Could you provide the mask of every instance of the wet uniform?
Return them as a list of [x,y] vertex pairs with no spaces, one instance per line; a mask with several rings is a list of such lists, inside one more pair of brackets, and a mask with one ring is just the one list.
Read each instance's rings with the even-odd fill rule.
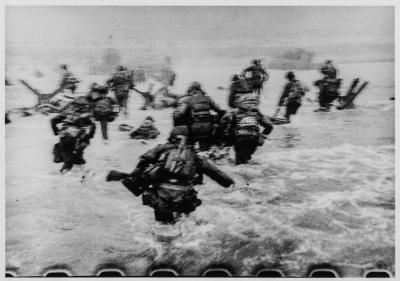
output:
[[107,87],[99,86],[94,88],[90,91],[86,97],[91,103],[91,109],[93,113],[95,120],[100,122],[102,136],[104,140],[108,140],[108,122],[112,122],[117,117],[119,111],[119,107],[116,100],[106,95],[108,91]]
[[112,78],[107,81],[107,85],[112,86],[110,87],[114,90],[115,96],[119,105],[121,111],[122,109],[124,113],[126,116],[128,112],[127,106],[129,94],[129,90],[133,88],[134,86],[132,75],[129,74],[128,71],[124,70],[125,71],[117,71]]
[[[64,112],[51,119],[51,126],[54,134],[60,136],[60,141],[55,145],[53,150],[54,158],[54,162],[56,163],[65,162],[61,170],[62,171],[71,169],[74,164],[84,164],[83,153],[84,149],[89,145],[91,139],[94,135],[96,127],[89,112],[78,112],[81,110],[78,109],[74,110],[67,110]],[[69,109],[73,108],[75,106],[70,106]]]
[[243,94],[251,93],[252,91],[251,87],[250,86],[245,79],[239,79],[237,80],[232,82],[232,83],[229,90],[228,105],[228,106],[232,108],[236,108],[237,106],[236,102],[237,102],[238,97],[242,95]]
[[[140,161],[134,172],[122,182],[131,192],[136,184],[137,185],[139,175],[146,174],[146,170],[149,166],[157,170],[156,176],[150,176],[149,184],[153,186],[149,189],[142,185],[143,194],[142,199],[144,205],[148,205],[154,208],[155,220],[167,223],[173,223],[174,219],[173,212],[188,214],[194,211],[202,203],[197,197],[197,193],[193,186],[196,184],[196,174],[205,174],[222,186],[228,187],[234,183],[232,179],[213,165],[205,158],[201,157],[196,154],[192,145],[184,145],[184,149],[179,153],[183,154],[187,162],[185,165],[185,171],[180,172],[174,172],[166,168],[166,163],[175,157],[173,153],[177,148],[177,144],[167,143],[168,144],[159,145],[141,156]],[[137,196],[141,195],[141,191],[132,191]],[[159,163],[159,166],[150,166],[157,163]]]
[[153,126],[155,125],[148,125],[142,124],[141,126],[130,134],[130,137],[134,139],[145,139],[143,140],[153,139],[157,138],[157,137],[160,133],[156,127]]
[[254,91],[259,91],[262,87],[264,81],[268,78],[268,74],[265,70],[263,66],[260,64],[255,64],[245,69],[243,72],[244,76],[247,72],[251,72],[251,77],[248,79],[249,83]]
[[[193,142],[199,142],[200,150],[206,150],[218,140],[219,136],[218,121],[226,111],[221,109],[212,99],[201,90],[193,90],[187,98],[181,98],[178,106],[176,110],[173,114],[174,124],[188,125]],[[213,111],[217,113],[217,115],[213,114]]]
[[333,78],[328,78],[326,77],[322,79],[315,82],[315,84],[319,89],[320,90],[318,100],[319,98],[319,101],[320,107],[329,110],[330,107],[332,102],[339,97],[339,89],[341,85],[341,79]]
[[285,86],[282,94],[279,101],[278,106],[286,106],[286,110],[285,117],[288,120],[290,120],[290,116],[296,114],[298,109],[301,105],[301,100],[305,93],[302,86],[298,80],[292,79],[294,80],[289,81]]
[[[236,164],[243,164],[249,161],[256,150],[258,145],[259,146],[263,145],[264,141],[264,136],[269,135],[273,128],[271,121],[257,110],[259,109],[253,109],[237,108],[226,114],[221,121],[223,132],[223,141],[225,145],[234,147],[236,158]],[[260,132],[260,125],[264,128],[263,132]]]

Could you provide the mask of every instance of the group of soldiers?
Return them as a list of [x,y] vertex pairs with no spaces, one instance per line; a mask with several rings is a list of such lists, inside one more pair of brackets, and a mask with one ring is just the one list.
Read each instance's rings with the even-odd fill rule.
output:
[[[234,186],[233,179],[216,167],[210,151],[226,151],[226,156],[231,146],[235,153],[235,161],[237,165],[248,163],[258,147],[263,145],[264,141],[273,129],[273,121],[259,111],[263,83],[268,80],[268,74],[258,60],[254,60],[253,65],[247,68],[239,75],[233,76],[228,99],[229,110],[222,109],[202,88],[199,82],[192,82],[185,94],[179,98],[176,108],[172,115],[173,125],[167,143],[158,145],[141,156],[135,169],[130,173],[110,171],[106,181],[121,181],[124,186],[136,196],[142,196],[142,204],[151,206],[154,210],[155,220],[165,223],[174,223],[179,216],[193,212],[201,203],[193,186],[202,184],[204,174],[224,187]],[[73,165],[85,163],[83,152],[94,135],[96,127],[93,118],[101,123],[103,138],[107,139],[107,123],[115,119],[122,107],[123,113],[127,115],[127,100],[130,90],[134,85],[125,68],[120,67],[112,79],[107,81],[107,87],[93,84],[90,91],[86,96],[77,98],[62,112],[51,120],[53,133],[60,136],[60,142],[54,146],[54,163],[64,162],[62,171],[71,169]],[[302,83],[297,80],[293,72],[288,72],[286,76],[288,81],[277,105],[286,107],[285,118],[289,121],[291,115],[296,114],[306,90]],[[330,92],[337,73],[332,64],[326,64],[321,71],[325,77],[315,84],[329,94],[320,94],[320,106],[328,109],[333,97]],[[153,128],[154,118],[146,117],[142,131]],[[117,101],[106,95],[110,87],[114,90]],[[155,138],[160,134],[157,130],[147,138]],[[135,138],[136,133],[132,132],[130,137]]]

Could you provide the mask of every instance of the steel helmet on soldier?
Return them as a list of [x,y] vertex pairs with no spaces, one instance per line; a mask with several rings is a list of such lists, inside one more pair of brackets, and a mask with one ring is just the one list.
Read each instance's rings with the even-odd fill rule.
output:
[[195,81],[193,82],[192,82],[189,88],[189,89],[194,90],[201,90],[201,84],[199,82]]
[[178,126],[174,127],[170,134],[169,138],[167,139],[171,142],[174,142],[182,138],[182,137],[186,137],[186,139],[189,135],[189,131],[187,126]]
[[125,71],[128,69],[124,66],[118,66],[117,69],[117,71]]
[[289,71],[288,73],[287,71],[286,78],[290,80],[295,78],[295,74],[291,71]]

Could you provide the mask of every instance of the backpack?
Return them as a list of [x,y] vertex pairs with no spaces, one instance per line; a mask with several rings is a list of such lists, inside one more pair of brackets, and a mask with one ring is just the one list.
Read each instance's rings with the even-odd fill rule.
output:
[[177,147],[173,148],[161,156],[161,160],[164,160],[163,170],[166,174],[171,176],[177,179],[189,180],[193,178],[196,174],[196,168],[195,164],[196,154],[193,148],[186,145],[184,141]]
[[237,92],[240,93],[249,93],[253,92],[253,91],[246,79],[240,79],[239,81],[238,79],[237,86]]
[[126,91],[129,90],[130,84],[130,77],[128,73],[126,72],[118,72],[114,74],[114,81],[113,86],[116,88],[118,88]]
[[238,118],[237,123],[235,129],[235,137],[239,136],[242,137],[258,137],[260,131],[258,122],[257,121],[255,116],[253,115],[248,114],[245,116],[237,118]]
[[201,99],[195,101],[190,104],[190,109],[191,107],[190,114],[191,118],[190,127],[191,133],[193,138],[197,138],[208,137],[213,133],[213,125],[216,121],[215,119],[215,115],[212,114],[210,110],[210,106],[208,101],[205,97],[201,97]]
[[235,99],[235,103],[237,107],[248,109],[257,109],[259,105],[259,97],[257,93],[251,92],[252,93],[238,94],[236,95]]
[[329,94],[333,95],[337,95],[340,85],[340,80],[338,79],[326,79],[324,85],[324,91]]
[[106,117],[106,118],[113,117],[117,114],[119,110],[118,105],[114,104],[114,102],[108,98],[105,98],[100,100],[95,103],[93,115],[96,120]]
[[288,100],[293,100],[300,99],[305,93],[304,94],[304,89],[302,85],[299,81],[295,81],[292,85],[290,92],[288,96]]

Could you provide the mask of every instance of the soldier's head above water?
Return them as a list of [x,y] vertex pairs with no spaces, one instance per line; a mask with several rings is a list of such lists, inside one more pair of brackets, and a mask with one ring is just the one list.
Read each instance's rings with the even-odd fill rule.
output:
[[292,80],[295,79],[295,75],[292,71],[288,71],[290,72],[287,72],[286,77],[288,80]]
[[124,66],[118,66],[117,69],[117,71],[127,71],[127,68]]
[[174,143],[181,142],[179,141],[183,138],[188,138],[189,136],[189,131],[187,127],[188,126],[178,126],[174,127],[169,136],[168,140],[170,143]]

